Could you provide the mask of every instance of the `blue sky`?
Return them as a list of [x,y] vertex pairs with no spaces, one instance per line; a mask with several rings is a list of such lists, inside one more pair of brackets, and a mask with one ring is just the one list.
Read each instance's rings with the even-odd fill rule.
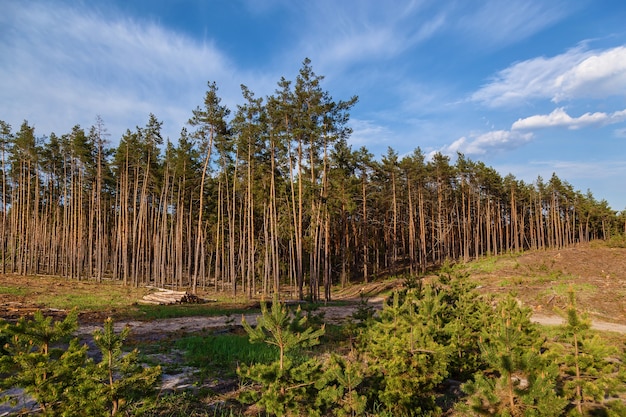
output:
[[615,0],[466,0],[448,1],[312,0],[28,1],[0,0],[0,118],[17,130],[24,119],[35,126],[37,135],[67,134],[76,123],[88,129],[100,114],[109,132],[112,147],[126,130],[145,125],[151,112],[164,122],[163,134],[175,142],[194,108],[202,103],[208,80],[216,82],[224,102],[232,109],[242,102],[239,84],[246,84],[258,97],[272,94],[281,76],[293,81],[305,57],[311,58],[314,72],[325,77],[323,87],[337,100],[359,95],[359,102],[351,112],[352,147],[365,146],[378,157],[391,145],[401,156],[420,146],[425,153],[441,152],[455,157],[457,151],[529,183],[540,176],[547,180],[554,172],[583,193],[590,189],[598,200],[606,199],[615,211],[626,208],[626,2]]

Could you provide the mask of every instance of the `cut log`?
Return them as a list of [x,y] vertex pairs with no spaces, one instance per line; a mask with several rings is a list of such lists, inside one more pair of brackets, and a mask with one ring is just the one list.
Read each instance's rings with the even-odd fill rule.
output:
[[142,299],[138,301],[139,304],[152,305],[160,305],[160,302],[156,301],[146,300],[147,299]]
[[157,292],[145,295],[141,301],[142,303],[149,304],[167,305],[193,303],[204,303],[204,300],[196,296],[185,291],[176,291],[159,288],[155,288]]

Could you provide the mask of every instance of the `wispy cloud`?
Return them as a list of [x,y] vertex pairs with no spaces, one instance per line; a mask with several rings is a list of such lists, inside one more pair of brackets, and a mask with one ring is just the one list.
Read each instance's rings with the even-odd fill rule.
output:
[[483,46],[498,46],[513,43],[528,37],[564,18],[575,10],[575,6],[569,2],[565,4],[560,1],[544,2],[546,1],[512,0],[506,1],[492,0],[483,2],[476,7],[475,3],[469,3],[471,10],[466,10],[466,14],[459,20],[459,28],[473,38],[479,39]]
[[626,138],[626,128],[620,128],[622,129],[617,129],[614,131],[614,135],[619,138]]
[[[98,113],[103,117],[110,130],[118,134],[127,128],[144,124],[150,111],[162,112],[156,116],[166,121],[165,128],[173,135],[180,130],[194,107],[201,103],[207,80],[219,79],[229,80],[234,72],[231,62],[210,43],[199,43],[151,23],[141,22],[91,10],[65,7],[61,3],[35,3],[23,8],[19,3],[7,3],[0,23],[3,27],[0,52],[4,57],[15,57],[0,61],[0,110],[4,117],[14,120],[33,117],[36,124],[44,129],[39,134],[54,132],[63,133],[72,127],[58,125],[71,114],[75,123],[90,124]],[[182,108],[186,108],[188,113],[183,116]]]
[[499,172],[515,172],[518,177],[524,181],[533,182],[539,176],[545,179],[550,178],[553,172],[564,179],[580,182],[579,180],[589,181],[600,180],[611,180],[611,187],[619,188],[619,181],[616,181],[616,173],[617,177],[626,175],[626,161],[606,160],[600,161],[585,161],[550,159],[544,160],[531,160],[524,164],[503,164],[496,167]]
[[492,81],[471,95],[471,100],[479,102],[491,107],[518,105],[537,99],[548,99],[555,102],[580,98],[598,98],[621,95],[626,88],[626,47],[622,46],[611,49],[588,51],[581,47],[574,48],[562,54],[549,58],[541,57],[519,62],[499,72]]
[[353,131],[349,141],[353,146],[358,147],[364,146],[370,149],[372,145],[379,146],[385,143],[390,143],[390,139],[393,134],[387,127],[377,124],[370,120],[364,120],[352,118],[350,121],[350,126],[352,127]]
[[552,127],[564,127],[572,130],[594,125],[606,125],[620,122],[626,120],[626,109],[608,114],[603,112],[586,113],[578,117],[571,117],[562,107],[556,109],[548,115],[535,115],[523,119],[519,119],[511,125],[513,130],[528,130]]
[[305,8],[307,19],[307,27],[301,40],[302,50],[320,59],[326,67],[351,65],[360,62],[392,58],[429,39],[443,28],[446,21],[444,12],[426,8],[427,3],[412,1],[400,1],[387,4],[382,7],[379,1],[363,0],[357,4],[350,2],[318,1],[309,3]]

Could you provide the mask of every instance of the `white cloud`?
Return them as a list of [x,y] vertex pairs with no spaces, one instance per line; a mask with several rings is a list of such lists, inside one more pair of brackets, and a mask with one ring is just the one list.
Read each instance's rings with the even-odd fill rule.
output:
[[471,95],[471,99],[492,107],[521,104],[529,100],[548,99],[556,102],[580,98],[600,98],[612,96],[624,96],[626,89],[626,47],[621,46],[612,49],[587,51],[580,47],[572,49],[563,54],[549,58],[541,57],[519,62],[499,72],[492,81]]
[[522,133],[517,131],[498,130],[468,137],[462,137],[451,144],[441,149],[440,152],[450,155],[459,152],[469,155],[483,155],[492,152],[515,149],[531,141],[533,137],[533,133]]
[[200,43],[153,24],[118,17],[110,9],[107,15],[92,10],[65,7],[58,3],[33,2],[26,6],[20,3],[8,3],[0,22],[3,27],[0,39],[0,55],[13,58],[0,60],[0,114],[14,125],[26,118],[37,127],[37,134],[66,133],[73,124],[79,123],[85,127],[93,123],[96,115],[101,115],[112,135],[111,140],[115,142],[126,129],[145,124],[149,112],[154,112],[164,123],[164,135],[175,139],[196,105],[201,104],[208,80],[217,80],[222,95],[239,96],[237,71],[225,56],[209,43]]
[[615,48],[597,52],[586,58],[577,65],[569,69],[556,79],[556,90],[553,100],[558,101],[579,97],[601,98],[606,96],[619,95],[626,96],[626,47],[622,46]]
[[565,127],[572,130],[593,125],[604,125],[616,123],[626,120],[626,110],[619,111],[609,114],[603,112],[587,113],[575,118],[571,117],[562,107],[556,109],[548,115],[535,115],[523,119],[519,119],[511,125],[513,130],[526,130],[553,127]]

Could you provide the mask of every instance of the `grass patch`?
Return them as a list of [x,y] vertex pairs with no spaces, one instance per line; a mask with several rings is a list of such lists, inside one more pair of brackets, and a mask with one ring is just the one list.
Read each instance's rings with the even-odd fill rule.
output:
[[18,287],[14,287],[0,286],[0,294],[12,295],[17,296],[23,296],[28,294],[28,290],[24,288]]
[[496,256],[491,255],[479,258],[466,264],[469,273],[484,273],[486,274],[495,272],[507,267],[518,268],[519,266],[516,255],[512,254],[506,254],[502,255]]
[[554,271],[549,274],[535,277],[534,282],[541,283],[547,283],[557,281],[567,281],[576,279],[577,277],[571,274],[564,274],[560,271]]
[[556,295],[560,297],[567,297],[571,289],[577,294],[582,294],[589,295],[597,293],[597,287],[591,284],[585,283],[577,284],[565,283],[561,283],[552,286],[548,289],[542,292],[543,295]]
[[604,241],[600,240],[595,240],[591,242],[591,247],[597,247],[620,248],[626,248],[626,234],[618,234],[612,236],[608,240]]
[[[560,271],[552,271],[547,274],[535,275],[517,276],[504,279],[499,282],[499,287],[504,287],[524,285],[535,284],[544,284],[559,281],[570,281],[578,278],[574,275],[570,274],[564,274]],[[563,283],[557,285],[568,285],[570,284]]]
[[17,277],[18,285],[0,285],[0,294],[8,294],[20,296],[28,296],[28,303],[55,309],[67,309],[78,308],[81,312],[88,311],[105,311],[113,309],[129,308],[147,292],[142,288],[135,288],[117,283],[107,281],[99,283],[92,281],[74,281],[63,278],[47,276],[43,277]]
[[103,294],[98,291],[96,294],[88,293],[83,293],[62,295],[40,296],[39,299],[42,304],[53,308],[62,309],[67,309],[78,308],[79,311],[98,311],[107,310],[113,308],[119,308],[128,307],[130,303],[125,295],[115,294]]
[[223,335],[197,336],[188,336],[175,341],[175,347],[185,352],[185,357],[190,365],[202,369],[219,369],[222,376],[235,376],[238,364],[270,363],[278,359],[278,350],[273,346],[262,344],[254,344],[250,343],[247,335],[225,334]]
[[513,277],[501,280],[498,285],[501,287],[507,287],[523,285],[528,283],[531,281],[527,278],[517,276],[519,277]]
[[[78,309],[81,313],[96,312],[106,312],[116,320],[155,320],[169,318],[177,318],[198,316],[205,317],[225,315],[233,315],[233,321],[238,322],[240,314],[256,313],[260,312],[260,305],[258,301],[251,301],[246,297],[212,293],[199,295],[215,300],[207,304],[157,305],[142,305],[137,303],[149,290],[143,287],[138,288],[131,286],[124,285],[120,282],[105,281],[100,283],[93,281],[75,281],[60,277],[44,276],[35,277],[19,277],[20,282],[13,285],[8,282],[0,284],[0,293],[15,296],[28,296],[28,304],[47,308],[63,310]],[[313,309],[317,306],[327,305],[323,303],[303,303],[303,309]],[[334,301],[327,304],[336,306],[350,304],[345,301]]]
[[163,394],[159,396],[156,403],[135,411],[132,415],[151,417],[156,416],[179,417],[245,417],[247,414],[237,409],[231,409],[226,402],[205,401],[210,399],[209,397],[205,398],[201,395],[195,395],[188,391]]

